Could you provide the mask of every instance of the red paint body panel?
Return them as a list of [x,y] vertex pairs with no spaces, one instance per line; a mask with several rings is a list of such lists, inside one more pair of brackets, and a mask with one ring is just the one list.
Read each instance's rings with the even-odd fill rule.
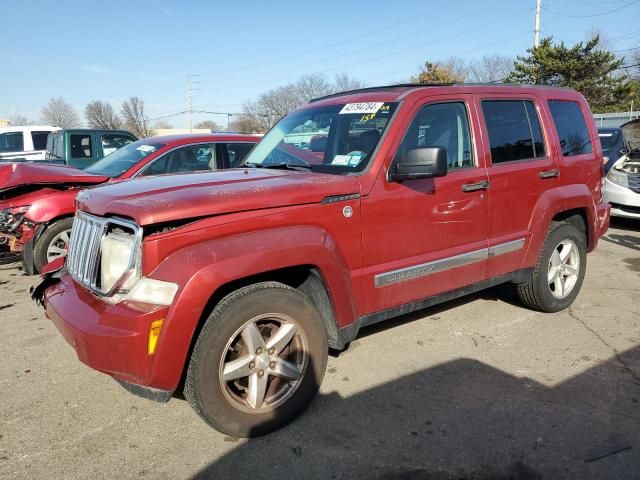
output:
[[60,183],[81,184],[89,185],[101,183],[107,181],[107,177],[100,176],[89,174],[81,170],[69,166],[45,164],[33,163],[0,163],[0,193],[19,186],[33,184],[39,184],[48,185]]
[[[338,329],[349,326],[363,317],[534,265],[551,220],[559,213],[576,210],[586,217],[590,251],[608,227],[609,211],[601,196],[602,157],[595,127],[583,96],[568,90],[499,86],[460,86],[451,87],[399,88],[328,98],[310,106],[360,102],[391,101],[400,103],[368,167],[361,174],[341,176],[293,171],[253,169],[143,179],[91,189],[77,199],[79,208],[95,215],[119,215],[129,217],[144,226],[193,218],[192,222],[167,232],[147,234],[142,245],[143,276],[176,283],[180,289],[168,310],[125,304],[110,306],[81,289],[68,277],[46,292],[46,309],[63,334],[72,340],[82,360],[98,369],[141,385],[172,391],[178,385],[197,326],[213,293],[230,282],[290,266],[311,266],[319,271],[327,289]],[[466,103],[472,133],[475,168],[453,170],[443,177],[397,183],[387,179],[393,157],[414,114],[426,104],[455,100]],[[533,100],[538,108],[548,156],[538,160],[492,165],[487,131],[479,102],[484,98],[513,98]],[[547,102],[550,98],[579,102],[588,121],[595,152],[580,157],[562,158]],[[376,278],[397,270],[496,247],[515,240],[525,240],[519,249],[446,270],[376,286]],[[166,318],[154,357],[146,355],[146,333],[152,320]],[[489,191],[462,192],[461,186],[483,180],[490,181]],[[321,202],[326,196],[357,194],[361,197],[329,204]],[[558,168],[560,177],[542,180],[539,172]],[[343,215],[345,205],[354,209],[349,219]],[[128,360],[113,357],[111,347]]]
[[89,190],[77,197],[77,208],[102,216],[126,211],[126,215],[141,225],[160,223],[178,219],[219,215],[243,211],[320,202],[324,197],[344,193],[358,193],[359,184],[351,177],[291,171],[256,169],[234,169],[218,172],[174,174],[140,179],[134,182],[123,182],[101,189]]

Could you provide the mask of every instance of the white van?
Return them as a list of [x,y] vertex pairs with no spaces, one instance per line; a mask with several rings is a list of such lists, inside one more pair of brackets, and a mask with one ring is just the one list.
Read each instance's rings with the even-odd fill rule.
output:
[[0,128],[0,161],[21,159],[28,160],[44,160],[45,156],[47,137],[49,133],[60,129],[52,126],[34,126],[20,126]]

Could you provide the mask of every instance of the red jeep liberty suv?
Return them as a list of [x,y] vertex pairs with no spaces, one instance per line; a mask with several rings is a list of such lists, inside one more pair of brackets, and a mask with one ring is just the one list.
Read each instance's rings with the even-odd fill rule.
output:
[[544,312],[556,312],[569,306],[579,293],[586,271],[586,257],[609,226],[609,206],[602,201],[603,161],[597,131],[585,99],[573,90],[511,85],[399,85],[351,91],[318,99],[284,117],[250,152],[241,168],[201,174],[152,177],[84,190],[78,196],[67,265],[53,264],[32,296],[44,304],[48,315],[85,364],[112,376],[132,393],[165,402],[179,389],[200,416],[213,427],[232,436],[256,436],[275,430],[295,418],[312,400],[323,378],[329,348],[342,349],[357,336],[359,328],[501,283],[514,283],[525,306]]

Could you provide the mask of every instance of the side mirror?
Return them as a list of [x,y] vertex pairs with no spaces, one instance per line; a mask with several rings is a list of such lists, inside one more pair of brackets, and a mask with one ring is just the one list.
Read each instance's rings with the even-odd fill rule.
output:
[[391,172],[391,180],[400,181],[412,179],[417,179],[439,177],[447,175],[447,156],[446,149],[438,147],[424,147],[407,150],[401,157],[395,166],[395,172]]

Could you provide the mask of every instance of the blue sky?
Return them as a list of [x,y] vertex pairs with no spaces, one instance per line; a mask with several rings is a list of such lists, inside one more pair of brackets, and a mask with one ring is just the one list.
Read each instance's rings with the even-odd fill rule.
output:
[[[308,73],[324,72],[330,77],[342,71],[371,85],[407,80],[426,59],[435,60],[453,55],[468,59],[492,53],[520,55],[532,44],[535,0],[500,1],[494,0],[431,1],[427,0],[293,1],[270,1],[76,0],[22,0],[3,2],[0,19],[1,70],[0,75],[0,118],[10,118],[12,110],[32,120],[40,119],[40,109],[50,97],[63,96],[82,112],[87,102],[96,99],[109,100],[118,111],[122,101],[133,94],[142,98],[151,119],[186,109],[186,75],[194,74],[193,108],[224,112],[238,112],[244,101]],[[582,41],[593,28],[602,31],[614,51],[640,46],[640,0],[543,0],[542,34],[570,43]],[[186,127],[186,114],[166,119],[176,127]],[[226,116],[194,115],[194,121],[211,118],[224,125]]]

